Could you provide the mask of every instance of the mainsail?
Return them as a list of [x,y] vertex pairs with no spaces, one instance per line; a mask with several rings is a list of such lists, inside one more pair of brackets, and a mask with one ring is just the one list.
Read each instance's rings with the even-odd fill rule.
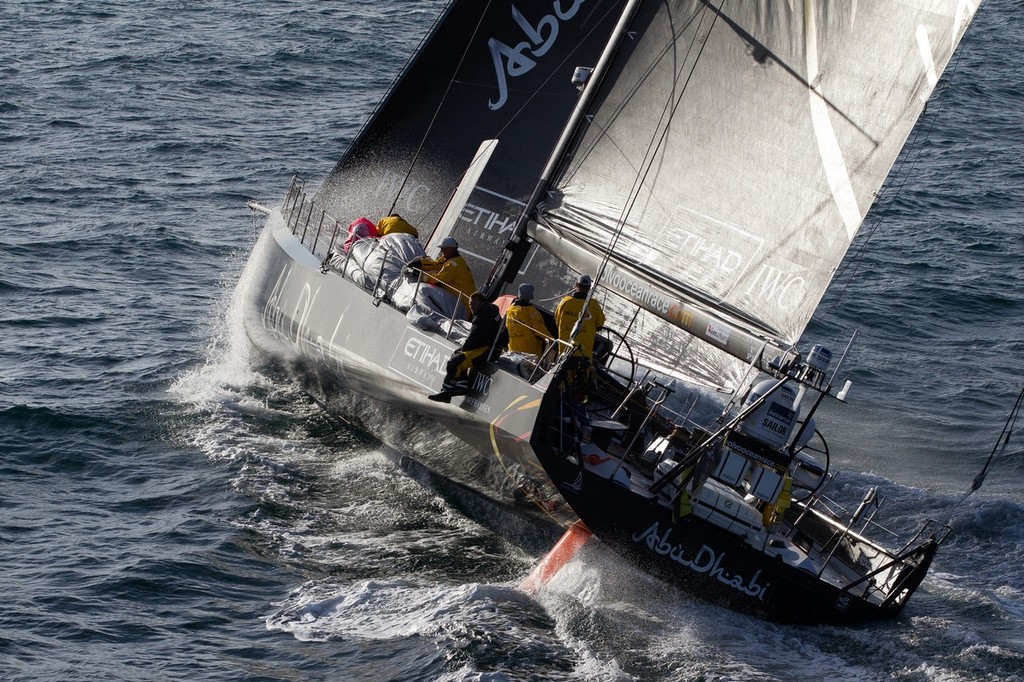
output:
[[[828,2],[817,0],[664,0],[642,2],[616,55],[598,84],[585,121],[530,235],[578,271],[602,272],[602,284],[645,310],[743,361],[752,361],[766,342],[782,350],[796,344],[974,14],[977,2],[951,0]],[[664,336],[649,334],[655,344]]]
[[[625,0],[456,0],[451,3],[398,81],[317,193],[315,202],[340,221],[364,215],[374,219],[395,211],[420,228],[423,237],[434,227],[482,140],[501,139],[455,230],[462,249],[481,284],[509,235],[580,93],[569,80],[576,65],[593,65],[609,38]],[[563,273],[565,268],[548,257],[545,267]],[[535,275],[539,296],[546,275]]]

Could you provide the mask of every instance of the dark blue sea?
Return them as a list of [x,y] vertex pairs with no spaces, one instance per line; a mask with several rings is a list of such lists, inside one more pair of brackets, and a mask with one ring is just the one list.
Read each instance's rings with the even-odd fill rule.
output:
[[953,531],[926,582],[897,621],[854,627],[795,627],[765,623],[704,603],[635,572],[597,546],[589,547],[535,597],[516,589],[537,558],[468,518],[393,467],[372,435],[324,412],[289,381],[253,361],[232,301],[255,230],[245,201],[280,202],[293,173],[315,182],[331,169],[441,8],[441,0],[203,0],[5,0],[0,8],[0,631],[0,680],[1012,680],[1024,677],[1024,429],[996,462],[983,489],[956,506],[988,455],[1024,379],[1024,74],[1020,62],[1024,7],[1020,0],[991,0],[984,5],[899,167],[805,338],[840,348],[857,328],[851,401],[818,420],[850,484],[877,484],[897,525],[952,514]]

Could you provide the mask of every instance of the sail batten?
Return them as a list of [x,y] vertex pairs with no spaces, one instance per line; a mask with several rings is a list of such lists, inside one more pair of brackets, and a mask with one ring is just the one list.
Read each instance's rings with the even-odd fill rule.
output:
[[[676,312],[697,309],[735,334],[785,350],[797,343],[973,15],[974,6],[943,1],[846,3],[826,2],[664,0],[642,4],[601,85],[531,234],[539,243],[576,268],[594,271],[612,263],[617,281],[603,283],[672,324],[694,332]],[[749,362],[749,349],[743,345],[737,357]]]

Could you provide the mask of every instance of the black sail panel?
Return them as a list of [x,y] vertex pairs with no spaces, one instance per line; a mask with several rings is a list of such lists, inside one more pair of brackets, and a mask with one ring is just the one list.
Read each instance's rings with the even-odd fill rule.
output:
[[[452,3],[356,140],[320,188],[314,200],[341,222],[364,215],[374,220],[394,210],[418,227],[424,240],[441,215],[448,200],[483,139],[499,139],[498,146],[456,228],[456,234],[480,284],[506,241],[580,93],[570,81],[575,66],[593,66],[622,11],[624,0],[458,0]],[[562,268],[553,259],[533,254],[539,296],[546,291],[542,280],[555,277],[560,288]]]

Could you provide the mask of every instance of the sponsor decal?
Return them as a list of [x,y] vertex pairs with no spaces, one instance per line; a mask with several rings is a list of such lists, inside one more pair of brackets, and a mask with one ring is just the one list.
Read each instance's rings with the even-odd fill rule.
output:
[[278,339],[289,343],[301,353],[314,359],[320,352],[309,328],[309,317],[320,291],[319,286],[314,290],[308,281],[302,282],[294,303],[290,305],[286,294],[290,288],[288,284],[293,272],[292,266],[283,268],[263,308],[262,315],[262,325]]
[[688,328],[693,324],[693,315],[682,303],[674,303],[670,305],[667,314],[667,318],[681,327]]
[[[466,254],[474,256],[489,263],[494,263],[492,247],[504,247],[515,228],[519,214],[511,210],[522,203],[478,186],[473,190],[476,197],[475,203],[466,203],[460,212],[458,226],[460,243],[464,242],[473,248],[459,248]],[[477,252],[487,250],[487,254]]]
[[[749,231],[741,226],[727,223],[695,212],[683,205],[677,205],[673,212],[668,228],[659,236],[655,236],[660,251],[677,255],[679,266],[686,270],[694,281],[706,283],[701,286],[708,291],[736,298],[731,292],[741,294],[749,299],[782,310],[790,310],[801,306],[807,295],[807,282],[793,263],[768,264],[765,239],[756,231]],[[785,253],[776,255],[784,259]]]
[[714,321],[710,321],[707,326],[706,331],[706,337],[724,346],[727,345],[732,331],[726,326]]
[[494,67],[498,90],[497,100],[488,100],[488,106],[493,111],[500,109],[508,102],[508,79],[525,75],[536,67],[538,59],[548,53],[558,39],[560,23],[572,19],[586,0],[553,0],[552,5],[552,13],[545,15],[534,22],[529,19],[513,4],[512,9],[512,17],[526,39],[512,46],[494,38],[488,39],[488,47]]
[[389,200],[400,195],[403,206],[401,212],[406,213],[425,213],[431,210],[435,202],[431,200],[432,186],[423,183],[409,184],[409,175],[404,171],[384,170],[375,191],[376,197],[385,197]]
[[755,299],[772,303],[782,310],[787,310],[798,306],[805,299],[807,292],[807,282],[803,277],[771,266],[767,264],[762,264],[748,281],[745,288],[745,293]]
[[[724,241],[719,242],[704,235],[689,231],[681,230],[681,242],[677,250],[679,253],[686,254],[687,259],[700,265],[702,269],[713,269],[719,271],[724,278],[735,280],[749,260],[749,256],[745,257],[737,250],[729,245],[728,237],[736,238],[722,228],[723,235],[713,235]],[[749,239],[749,235],[743,234],[744,239]],[[760,247],[759,239],[756,246]]]
[[795,413],[792,409],[787,408],[772,401],[768,406],[767,414],[762,421],[762,426],[767,429],[775,433],[782,435],[788,435]]
[[490,414],[492,408],[486,401],[492,381],[491,377],[484,374],[476,374],[470,389],[470,393],[464,401],[464,406],[472,408],[474,410],[483,414]]
[[284,315],[281,307],[284,289],[291,275],[291,268],[286,267],[280,273],[269,295],[262,312],[262,322],[265,329],[269,331],[277,337],[283,336],[281,331],[284,325]]
[[572,483],[564,482],[561,483],[561,487],[570,491],[577,494],[581,493],[583,484],[582,473],[578,473],[576,477]]
[[419,384],[425,388],[429,388],[436,383],[436,376],[444,376],[446,364],[450,354],[447,348],[436,345],[430,340],[411,328],[406,328],[387,367],[397,373]]
[[490,232],[497,230],[497,235],[501,236],[509,234],[514,230],[517,220],[517,216],[505,215],[480,205],[468,203],[463,208],[460,215],[460,220],[465,223],[465,227]]
[[773,468],[777,466],[777,462],[771,458],[763,455],[750,449],[745,447],[734,440],[729,440],[727,444],[727,448],[748,459]]
[[661,315],[667,316],[673,305],[658,292],[649,286],[630,277],[617,268],[609,267],[608,281],[610,286],[629,298],[646,308]]
[[763,601],[768,584],[763,585],[757,584],[761,571],[757,570],[748,581],[739,573],[731,575],[720,567],[726,556],[726,552],[719,552],[704,543],[693,557],[688,557],[684,546],[670,543],[671,528],[666,529],[664,533],[660,533],[659,523],[655,522],[643,532],[633,535],[633,541],[646,546],[658,555],[664,556],[698,574],[705,574],[727,586],[731,587],[750,597]]

